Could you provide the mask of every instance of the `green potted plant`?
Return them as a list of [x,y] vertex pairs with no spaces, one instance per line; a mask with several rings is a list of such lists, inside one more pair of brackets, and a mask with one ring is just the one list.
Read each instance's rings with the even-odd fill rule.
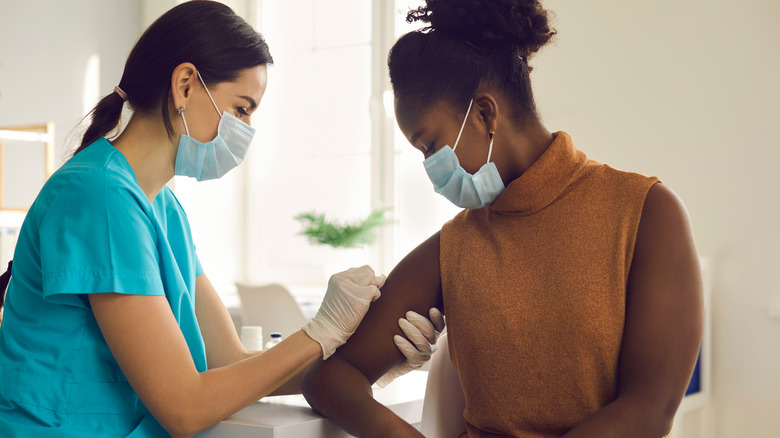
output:
[[351,267],[363,265],[368,263],[368,254],[363,248],[373,243],[376,238],[376,229],[391,222],[384,217],[389,208],[373,210],[368,216],[362,219],[350,222],[344,222],[327,219],[325,215],[313,211],[299,214],[294,218],[302,224],[303,229],[299,234],[306,236],[312,245],[329,247],[334,249],[323,255],[324,274],[328,277],[334,273]]
[[326,245],[335,248],[357,248],[373,243],[376,237],[375,229],[388,223],[385,217],[386,209],[378,209],[373,211],[364,219],[350,223],[343,223],[327,220],[324,214],[313,212],[302,213],[295,217],[305,228],[300,234],[308,236],[311,243],[317,245]]

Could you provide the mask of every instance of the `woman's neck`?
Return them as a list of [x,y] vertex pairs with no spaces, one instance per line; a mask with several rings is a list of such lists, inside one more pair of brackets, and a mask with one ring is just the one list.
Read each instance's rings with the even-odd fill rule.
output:
[[494,145],[494,155],[498,155],[498,150],[502,150],[501,155],[494,160],[505,186],[519,177],[534,164],[552,142],[554,137],[536,117],[523,124],[522,129],[511,133],[508,138],[502,139],[503,147],[498,148]]
[[133,170],[139,185],[151,202],[174,175],[175,160],[177,147],[169,137],[159,114],[140,114],[136,113],[131,118],[127,126],[119,137],[111,142],[125,157]]

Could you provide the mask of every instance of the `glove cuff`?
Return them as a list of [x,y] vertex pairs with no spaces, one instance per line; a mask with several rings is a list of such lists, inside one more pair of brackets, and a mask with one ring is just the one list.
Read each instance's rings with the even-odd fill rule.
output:
[[315,317],[301,328],[307,333],[307,335],[320,344],[323,352],[323,360],[325,360],[335,353],[336,349],[348,340],[352,333],[347,333],[319,320]]
[[398,376],[394,374],[393,369],[382,376],[376,381],[376,386],[377,384],[380,388],[384,388],[397,378]]

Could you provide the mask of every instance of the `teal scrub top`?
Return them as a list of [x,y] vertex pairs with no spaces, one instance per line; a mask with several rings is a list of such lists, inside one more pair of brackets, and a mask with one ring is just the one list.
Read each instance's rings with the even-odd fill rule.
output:
[[169,436],[144,406],[127,381],[104,340],[91,310],[87,294],[111,292],[125,294],[166,296],[189,347],[196,368],[200,372],[207,370],[205,347],[195,313],[195,278],[202,273],[186,215],[171,190],[165,186],[151,204],[138,184],[133,171],[124,156],[102,137],[74,156],[47,181],[28,212],[19,235],[0,333],[0,433],[2,437],[153,437]]

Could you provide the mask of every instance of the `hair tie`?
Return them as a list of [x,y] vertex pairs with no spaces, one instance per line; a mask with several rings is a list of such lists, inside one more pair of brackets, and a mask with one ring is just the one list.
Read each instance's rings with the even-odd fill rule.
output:
[[127,95],[119,86],[115,86],[113,90],[116,93],[124,100],[122,101],[126,101],[128,100],[128,96]]
[[[485,50],[474,44],[468,40],[464,40],[465,44],[469,46],[475,50],[475,51],[481,55],[485,55],[486,54]],[[516,55],[519,60],[523,62],[527,62],[527,57],[523,55],[519,53]]]
[[484,54],[484,52],[481,48],[467,40],[464,40],[465,44],[466,44],[475,50],[480,54]]

